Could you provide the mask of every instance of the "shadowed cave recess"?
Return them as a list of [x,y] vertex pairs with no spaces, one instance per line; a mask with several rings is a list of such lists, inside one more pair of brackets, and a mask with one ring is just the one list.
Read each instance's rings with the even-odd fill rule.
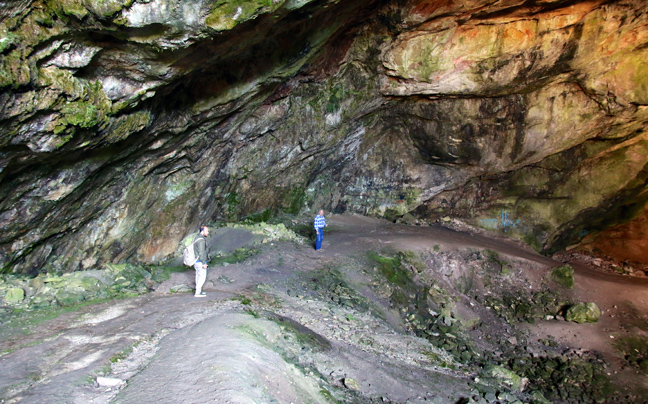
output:
[[648,134],[648,16],[643,0],[612,1],[594,0],[485,0],[341,1],[325,0],[173,1],[12,0],[0,3],[0,268],[5,273],[71,272],[119,262],[160,263],[173,257],[181,240],[200,224],[284,213],[303,214],[322,208],[335,213],[356,213],[395,220],[403,217],[425,223],[459,221],[520,240],[545,255],[575,246],[620,260],[646,263]]

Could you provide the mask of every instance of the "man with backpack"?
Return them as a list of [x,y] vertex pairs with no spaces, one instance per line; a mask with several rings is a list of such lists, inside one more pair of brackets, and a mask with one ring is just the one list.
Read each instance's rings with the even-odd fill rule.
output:
[[194,297],[206,297],[206,294],[202,291],[202,287],[205,282],[208,264],[208,255],[206,238],[209,236],[209,230],[207,226],[201,226],[198,234],[194,236],[193,242],[192,242],[196,259],[197,259],[193,265],[196,272],[195,277],[196,288]]

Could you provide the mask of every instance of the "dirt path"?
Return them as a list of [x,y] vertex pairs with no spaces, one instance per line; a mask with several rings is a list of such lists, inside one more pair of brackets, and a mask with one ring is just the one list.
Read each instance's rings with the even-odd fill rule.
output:
[[[40,325],[33,334],[0,341],[0,398],[2,403],[205,403],[325,403],[328,394],[341,402],[456,403],[475,394],[470,386],[474,376],[464,369],[438,367],[438,358],[446,354],[408,332],[389,302],[372,287],[369,275],[353,270],[352,260],[368,251],[397,250],[432,251],[436,246],[443,251],[468,248],[493,250],[510,257],[527,260],[546,268],[558,263],[513,242],[484,235],[435,227],[412,227],[356,216],[330,217],[322,252],[315,252],[311,246],[289,243],[263,244],[262,253],[241,263],[209,269],[206,288],[208,299],[196,299],[190,294],[169,294],[170,287],[181,284],[193,285],[193,272],[177,273],[148,295],[86,307]],[[629,376],[610,345],[610,335],[624,332],[624,311],[629,302],[642,317],[648,312],[646,280],[604,276],[579,268],[573,297],[598,303],[605,313],[599,323],[585,325],[545,320],[527,328],[531,336],[537,340],[552,335],[564,345],[602,352],[612,365],[611,373]],[[367,301],[379,308],[372,312],[312,297],[299,286],[301,282],[319,282],[316,277],[334,267],[343,269]],[[220,245],[231,244],[233,248],[246,242],[244,232],[224,234]],[[646,383],[645,376],[631,375],[637,384]],[[542,280],[544,270],[530,276]]]

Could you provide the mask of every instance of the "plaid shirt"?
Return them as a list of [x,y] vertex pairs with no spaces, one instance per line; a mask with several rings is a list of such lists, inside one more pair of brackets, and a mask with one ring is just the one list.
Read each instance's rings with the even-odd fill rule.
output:
[[317,215],[314,220],[314,228],[316,229],[320,229],[326,226],[325,219],[325,217],[321,215]]

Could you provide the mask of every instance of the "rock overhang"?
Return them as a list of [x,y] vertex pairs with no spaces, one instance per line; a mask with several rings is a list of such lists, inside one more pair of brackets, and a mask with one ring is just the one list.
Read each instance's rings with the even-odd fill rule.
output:
[[[539,250],[554,251],[631,218],[620,213],[644,202],[646,156],[645,51],[648,29],[641,2],[559,1],[527,6],[526,2],[483,2],[414,1],[403,4],[360,2],[178,2],[162,0],[147,2],[35,2],[12,9],[0,24],[7,37],[2,46],[3,95],[0,187],[6,196],[0,201],[0,218],[8,230],[0,237],[1,263],[5,270],[31,273],[51,268],[70,271],[127,259],[146,261],[172,255],[179,240],[197,223],[217,219],[235,219],[266,211],[306,212],[314,207],[392,217],[411,212],[429,220],[452,215],[470,223],[520,238]],[[37,162],[47,169],[32,170]]]

